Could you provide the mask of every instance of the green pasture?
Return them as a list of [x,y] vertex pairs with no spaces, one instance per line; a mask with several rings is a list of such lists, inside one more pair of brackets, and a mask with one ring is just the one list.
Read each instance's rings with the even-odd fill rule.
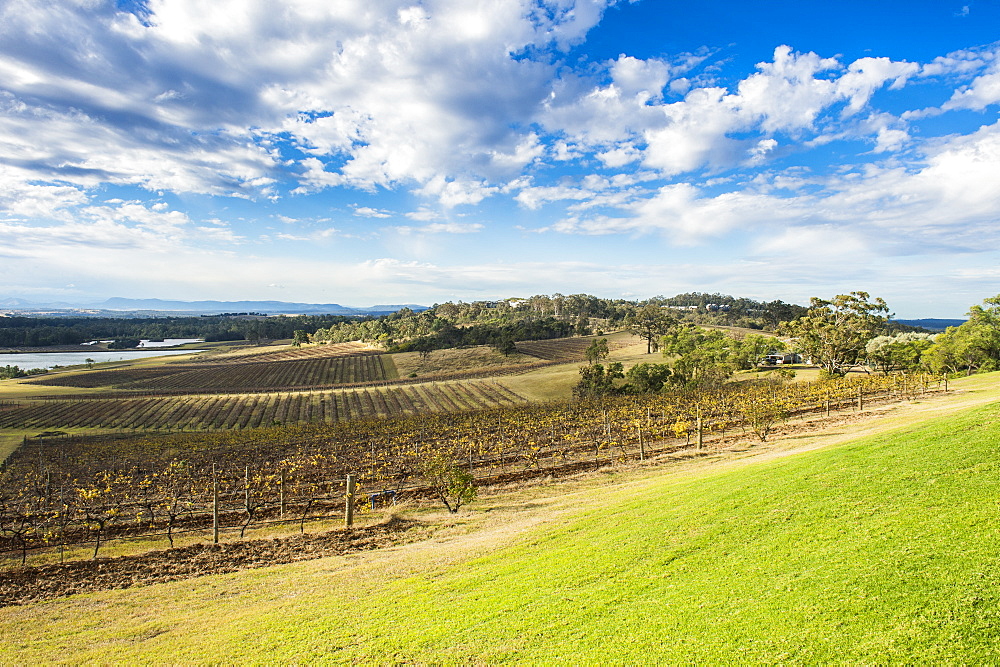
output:
[[72,598],[0,610],[0,662],[254,662],[475,663],[488,662],[585,664],[610,663],[997,663],[1000,657],[1000,404],[996,402],[885,433],[769,460],[697,463],[596,478],[567,488],[548,487],[520,490],[505,501],[485,498],[462,516],[450,537],[390,550]]

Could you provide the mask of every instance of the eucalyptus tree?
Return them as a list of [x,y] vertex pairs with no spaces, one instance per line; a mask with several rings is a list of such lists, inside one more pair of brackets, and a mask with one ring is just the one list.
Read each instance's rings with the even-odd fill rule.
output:
[[883,331],[890,314],[885,301],[879,297],[872,300],[867,292],[855,291],[845,295],[838,295],[830,300],[813,297],[806,315],[782,324],[781,332],[795,339],[797,348],[803,355],[807,356],[829,376],[844,376],[852,368],[864,362],[867,342]]
[[625,323],[631,333],[647,341],[647,355],[658,349],[660,338],[666,334],[677,321],[666,310],[655,302],[648,302],[627,317]]

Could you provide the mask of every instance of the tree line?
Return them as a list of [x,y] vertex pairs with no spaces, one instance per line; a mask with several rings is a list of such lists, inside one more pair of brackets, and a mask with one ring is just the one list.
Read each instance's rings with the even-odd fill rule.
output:
[[[763,302],[723,295],[695,293],[668,298],[660,296],[641,301],[606,299],[584,294],[564,295],[558,293],[497,301],[447,302],[418,313],[406,308],[383,317],[348,320],[307,333],[311,342],[334,343],[358,340],[377,344],[392,350],[449,347],[477,344],[505,345],[507,340],[527,340],[590,334],[627,327],[633,328],[654,347],[659,336],[658,317],[669,317],[672,321],[695,322],[747,327],[757,329],[772,329],[780,322],[805,312],[805,308],[779,301]],[[708,307],[725,304],[726,309]]]
[[314,331],[322,327],[328,327],[352,319],[345,316],[322,315],[300,315],[244,318],[215,316],[136,318],[82,317],[0,317],[0,347],[39,347],[59,345],[77,345],[88,341],[106,339],[112,340],[182,338],[202,338],[208,341],[237,340],[260,341],[292,338],[295,330]]
[[821,378],[840,378],[855,368],[887,375],[896,372],[927,372],[944,375],[1000,370],[1000,294],[970,308],[968,321],[939,334],[895,329],[885,300],[857,291],[827,299],[814,297],[803,315],[779,324],[776,331],[782,338],[759,335],[729,335],[677,319],[669,309],[649,304],[638,310],[626,322],[631,332],[647,340],[647,354],[660,349],[666,360],[662,363],[641,363],[625,371],[621,363],[597,364],[608,355],[606,341],[596,341],[586,353],[591,364],[580,369],[580,379],[573,392],[578,396],[657,392],[665,387],[722,385],[737,371],[762,367],[766,355],[791,350],[821,369]]

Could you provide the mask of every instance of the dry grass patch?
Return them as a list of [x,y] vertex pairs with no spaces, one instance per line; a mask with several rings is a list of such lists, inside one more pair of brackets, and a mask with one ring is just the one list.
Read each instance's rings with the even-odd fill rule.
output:
[[541,402],[566,400],[572,397],[572,387],[578,383],[580,363],[575,361],[570,363],[551,366],[526,372],[522,374],[498,378],[498,382],[515,393],[533,402]]

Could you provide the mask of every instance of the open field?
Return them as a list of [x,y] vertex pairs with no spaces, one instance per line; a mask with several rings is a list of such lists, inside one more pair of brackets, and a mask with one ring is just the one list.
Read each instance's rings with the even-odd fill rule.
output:
[[[572,396],[572,389],[580,380],[579,368],[586,363],[585,351],[594,339],[607,338],[609,342],[609,361],[620,361],[627,368],[644,361],[659,363],[663,361],[662,355],[657,354],[645,355],[645,342],[626,332],[617,332],[603,336],[595,336],[524,343],[518,343],[518,348],[535,349],[541,353],[560,358],[562,363],[556,361],[552,365],[500,378],[496,380],[528,400],[541,402],[567,399]],[[544,343],[544,346],[532,347],[536,343]]]
[[18,433],[5,433],[0,430],[0,463],[6,460],[8,456],[14,452],[22,443],[22,434]]
[[122,591],[109,591],[0,611],[0,629],[9,640],[0,653],[6,661],[151,661],[311,660],[383,662],[579,661],[646,662],[994,662],[1000,654],[1000,572],[995,566],[997,470],[1000,466],[1000,380],[995,374],[955,383],[955,394],[886,409],[878,421],[864,420],[738,452],[689,461],[586,475],[552,486],[521,488],[484,496],[472,509],[452,518],[433,511],[411,511],[413,518],[440,526],[434,539],[364,554],[352,554]]

